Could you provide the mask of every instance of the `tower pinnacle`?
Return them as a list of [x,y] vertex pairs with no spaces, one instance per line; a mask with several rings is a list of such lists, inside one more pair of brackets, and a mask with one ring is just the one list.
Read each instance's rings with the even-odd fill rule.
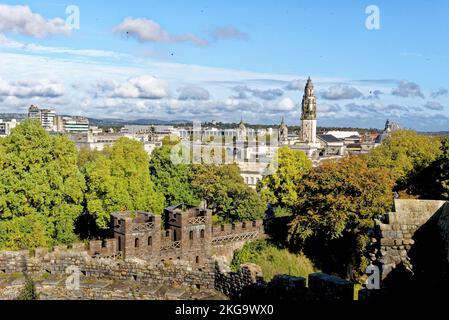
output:
[[314,94],[314,87],[311,78],[309,77],[306,84],[303,97],[302,104],[301,127],[300,137],[302,142],[312,145],[316,143],[316,127],[317,123],[316,116],[316,98]]
[[316,98],[314,94],[314,87],[312,81],[309,76],[306,85],[302,102],[302,115],[301,119],[304,120],[316,120]]

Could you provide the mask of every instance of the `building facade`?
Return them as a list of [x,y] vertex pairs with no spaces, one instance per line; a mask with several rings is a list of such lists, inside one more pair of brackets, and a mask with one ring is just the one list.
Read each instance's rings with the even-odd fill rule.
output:
[[56,113],[54,110],[50,109],[41,109],[35,105],[31,105],[28,111],[28,118],[38,120],[46,131],[53,132],[58,132],[57,128]]
[[19,123],[14,119],[13,119],[10,121],[3,121],[1,118],[0,121],[0,137],[3,137],[8,136],[11,134],[11,130],[15,128]]

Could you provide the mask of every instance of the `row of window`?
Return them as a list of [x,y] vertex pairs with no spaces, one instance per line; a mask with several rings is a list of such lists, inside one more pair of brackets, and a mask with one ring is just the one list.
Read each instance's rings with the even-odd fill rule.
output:
[[[135,246],[137,249],[140,245],[140,241],[139,238],[136,238],[135,241]],[[152,245],[152,238],[150,235],[147,240],[147,245],[150,246]],[[204,238],[205,236],[205,231],[203,228],[200,232],[200,238]],[[189,235],[189,239],[192,240],[193,240],[194,236],[194,232],[192,231],[190,231]],[[169,232],[167,232],[167,237],[169,234]]]
[[[139,238],[136,238],[135,241],[135,246],[137,249],[140,245],[140,241]],[[150,246],[152,246],[152,237],[150,237],[152,236],[148,237],[147,241],[147,245]]]
[[245,183],[249,185],[253,185],[257,184],[257,183],[260,179],[256,177],[244,177],[244,179]]
[[[139,238],[136,238],[135,241],[135,246],[137,249],[140,245],[140,241]],[[152,238],[150,235],[147,240],[147,245],[150,246],[152,245]],[[205,231],[203,228],[200,232],[200,238],[202,238],[202,240],[205,236]],[[194,231],[190,231],[189,234],[189,239],[192,240],[194,239]],[[246,224],[244,221],[242,224],[242,229],[246,229]],[[221,225],[221,231],[223,231],[225,230],[225,226],[223,225]],[[253,221],[252,224],[253,227],[256,227],[256,221]],[[232,230],[235,230],[235,224],[232,224]],[[168,237],[169,233],[167,230],[167,235]]]
[[[242,229],[246,229],[246,224],[244,221],[242,224]],[[220,226],[222,232],[225,231],[225,226],[223,225]],[[235,230],[235,226],[236,228],[235,224],[232,224],[231,227],[232,230]],[[253,227],[256,227],[256,221],[253,221],[252,224]]]

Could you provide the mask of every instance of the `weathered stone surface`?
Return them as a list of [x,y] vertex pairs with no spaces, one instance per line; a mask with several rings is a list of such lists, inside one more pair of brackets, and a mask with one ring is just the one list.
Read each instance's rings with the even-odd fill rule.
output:
[[449,262],[449,203],[442,201],[405,199],[395,199],[395,212],[388,213],[386,224],[376,220],[379,232],[378,235],[380,244],[377,249],[380,254],[377,259],[377,263],[381,266],[382,274],[382,279],[385,279],[391,271],[395,269],[397,265],[404,264],[410,267],[409,258],[409,252],[415,245],[415,236],[416,232],[436,216],[439,215],[438,226],[441,239],[445,244],[445,253]]

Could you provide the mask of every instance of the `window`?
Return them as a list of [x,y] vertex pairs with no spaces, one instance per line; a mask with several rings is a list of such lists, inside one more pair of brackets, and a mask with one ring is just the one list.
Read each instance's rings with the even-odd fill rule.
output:
[[205,237],[205,232],[203,228],[200,232],[200,237],[203,238]]
[[198,264],[200,261],[199,255],[198,257],[197,255],[195,260],[196,264]]
[[242,224],[242,229],[246,229],[246,224],[244,221]]
[[193,231],[190,231],[189,235],[189,239],[192,240],[193,240]]
[[137,237],[135,240],[135,247],[138,248],[139,246],[139,240]]
[[225,230],[225,226],[223,225],[221,225],[221,231],[223,232]]
[[232,230],[235,230],[235,224],[233,222],[232,226]]
[[256,221],[253,221],[252,224],[253,227],[256,227]]
[[121,237],[120,236],[117,238],[118,246],[118,251],[122,251]]
[[152,246],[152,238],[150,235],[148,238],[148,246]]
[[106,248],[107,244],[106,240],[102,240],[102,248]]

